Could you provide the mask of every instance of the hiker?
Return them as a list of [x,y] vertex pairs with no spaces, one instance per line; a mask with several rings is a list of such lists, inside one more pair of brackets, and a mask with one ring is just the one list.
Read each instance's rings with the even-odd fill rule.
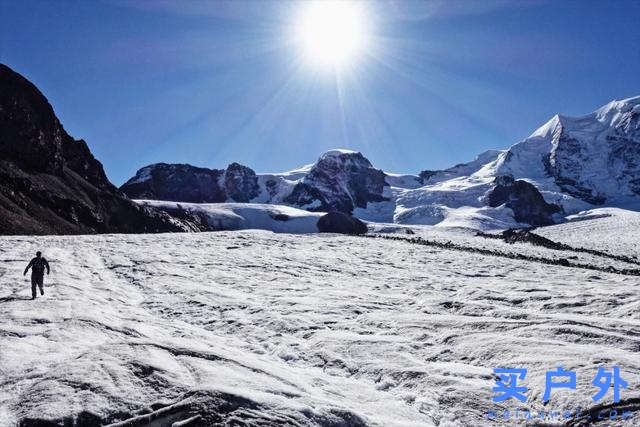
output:
[[45,266],[47,271],[47,276],[50,272],[50,268],[48,263],[45,258],[40,255],[42,255],[40,251],[36,251],[36,257],[31,260],[24,271],[24,276],[31,267],[32,271],[31,277],[32,293],[32,300],[36,299],[37,292],[36,291],[36,286],[39,287],[41,295],[44,295],[43,285],[43,281]]

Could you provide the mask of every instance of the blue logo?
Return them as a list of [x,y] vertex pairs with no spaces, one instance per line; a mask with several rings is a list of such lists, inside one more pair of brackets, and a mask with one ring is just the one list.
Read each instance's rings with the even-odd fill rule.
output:
[[[496,368],[492,372],[496,374],[495,385],[492,389],[494,393],[493,402],[503,402],[513,398],[520,402],[527,402],[526,394],[530,389],[524,384],[527,374],[527,368]],[[524,419],[539,418],[579,418],[583,415],[587,418],[597,417],[599,419],[630,419],[632,415],[628,410],[619,414],[615,408],[594,413],[582,414],[580,407],[573,411],[569,410],[557,411],[540,411],[536,414],[528,410],[521,411],[518,407],[515,411],[505,411],[500,414],[496,411],[491,411],[487,413],[488,418],[520,418],[521,413]],[[620,402],[620,392],[622,388],[627,388],[628,384],[621,376],[619,367],[613,366],[611,372],[600,366],[591,383],[598,391],[590,397],[595,402],[601,401],[611,390],[614,404]],[[576,390],[577,376],[575,371],[565,370],[561,365],[554,370],[546,371],[545,389],[542,399],[545,403],[550,400],[552,393],[555,389],[565,389]]]
[[491,390],[498,393],[502,392],[502,395],[497,395],[493,397],[493,402],[500,402],[513,397],[525,403],[528,398],[522,393],[526,393],[529,389],[525,386],[517,387],[517,379],[524,380],[528,370],[523,368],[519,369],[504,369],[498,368],[494,370],[494,374],[498,374],[500,379],[496,379],[496,386]]
[[[545,392],[542,401],[545,402],[549,401],[550,396],[552,388],[561,388],[576,389],[576,373],[572,371],[565,371],[560,365],[556,371],[546,371],[546,379]],[[555,382],[553,378],[566,378],[569,380],[566,382]]]
[[[524,380],[527,374],[527,368],[510,369],[506,368],[494,368],[493,373],[498,375],[498,379],[495,380],[496,385],[491,390],[495,392],[503,394],[496,394],[493,398],[493,402],[501,402],[510,398],[515,398],[523,402],[527,402],[527,398],[524,394],[529,390],[526,386],[518,386],[518,380]],[[613,389],[613,402],[617,404],[620,400],[620,388],[626,388],[628,384],[621,378],[619,367],[614,366],[611,372],[606,371],[603,367],[599,367],[597,373],[592,382],[592,385],[601,389],[591,397],[596,402],[602,399],[607,393],[609,389]],[[546,371],[545,391],[542,401],[545,402],[549,401],[552,389],[557,388],[576,389],[576,373],[573,371],[566,371],[561,365],[554,371]],[[556,381],[556,378],[565,378],[567,381]]]

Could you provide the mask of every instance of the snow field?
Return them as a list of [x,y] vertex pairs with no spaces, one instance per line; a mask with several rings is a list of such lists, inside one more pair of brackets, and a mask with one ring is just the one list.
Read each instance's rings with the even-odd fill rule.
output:
[[[199,417],[203,425],[239,420],[287,425],[436,425],[453,426],[486,425],[486,411],[521,408],[543,409],[544,373],[560,365],[578,373],[578,391],[555,390],[551,403],[558,408],[593,407],[591,382],[598,366],[619,366],[630,388],[621,391],[624,400],[640,397],[640,299],[637,292],[638,278],[457,251],[428,248],[397,241],[328,235],[293,235],[256,231],[194,234],[120,235],[38,238],[0,237],[3,262],[0,276],[0,425],[12,425],[21,420],[56,420],[80,416],[109,424],[149,413],[159,424]],[[495,367],[526,367],[529,371],[525,384],[530,388],[528,404],[492,403]],[[45,297],[31,303],[29,284],[20,274],[36,248],[42,248],[52,267],[52,274],[45,278]],[[522,244],[517,246],[438,228],[431,237],[534,253],[547,250]]]

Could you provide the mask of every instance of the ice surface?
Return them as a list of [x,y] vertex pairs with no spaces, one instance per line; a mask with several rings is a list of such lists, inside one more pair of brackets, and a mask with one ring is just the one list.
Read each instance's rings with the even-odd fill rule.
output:
[[327,151],[322,154],[321,158],[332,157],[338,157],[344,154],[356,154],[357,152],[352,150],[340,148],[335,148],[337,149],[332,149]]
[[640,212],[633,211],[616,208],[597,208],[566,217],[570,223],[542,228],[537,230],[539,234],[559,242],[592,249],[605,250],[611,253],[640,257],[640,240],[638,231],[640,230]]
[[[406,241],[326,235],[294,235],[254,231],[191,234],[77,236],[73,237],[0,237],[0,426],[12,425],[21,420],[58,420],[79,415],[106,423],[141,415],[175,423],[201,414],[204,420],[243,420],[260,425],[296,425],[465,426],[488,425],[486,411],[526,407],[537,410],[593,407],[591,382],[598,366],[618,365],[629,387],[621,392],[625,401],[640,397],[640,302],[637,277],[411,244]],[[412,226],[417,235],[437,241],[552,258],[571,258],[573,262],[597,262],[598,257],[477,237],[468,231]],[[528,404],[492,403],[493,367],[526,367],[528,385]],[[45,279],[45,296],[33,302],[26,299],[31,291],[22,269],[38,248],[43,250],[53,270]],[[545,373],[559,365],[578,372],[578,390],[557,390],[548,406],[541,403]],[[550,227],[554,235],[577,236],[588,230],[571,228],[589,220]],[[611,228],[599,235],[617,232]]]
[[204,216],[211,227],[216,230],[234,230],[257,229],[283,233],[318,233],[317,222],[324,212],[312,212],[287,206],[252,203],[216,203],[206,204],[173,202],[150,200],[136,200],[138,204],[173,210],[182,210]]
[[[281,173],[275,173],[271,175],[281,176],[289,180],[295,181],[300,179],[304,177],[311,170],[315,163],[311,163],[290,171]],[[270,174],[258,174],[261,175],[268,175]]]

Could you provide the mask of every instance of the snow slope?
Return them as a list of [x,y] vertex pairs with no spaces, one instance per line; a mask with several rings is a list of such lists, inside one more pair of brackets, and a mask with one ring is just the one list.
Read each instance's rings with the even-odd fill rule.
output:
[[266,230],[281,233],[318,233],[317,222],[324,212],[311,212],[286,206],[265,204],[247,203],[214,203],[210,204],[184,203],[149,200],[139,200],[135,202],[142,205],[156,207],[169,212],[180,210],[201,216],[205,219],[210,227],[216,230],[233,230],[256,229]]
[[[600,205],[636,209],[640,208],[640,97],[611,102],[592,113],[581,117],[555,116],[525,139],[506,150],[490,150],[479,155],[475,160],[441,171],[424,171],[412,180],[404,176],[393,175],[386,180],[391,186],[392,201],[381,205],[374,204],[356,213],[369,220],[414,224],[438,224],[445,226],[450,223],[487,230],[524,225],[516,222],[508,210],[487,208],[485,198],[496,177],[506,175],[529,182],[539,190],[546,201],[562,207],[564,215],[571,215]],[[411,185],[421,178],[424,186]]]
[[633,256],[640,258],[640,241],[639,237],[640,223],[640,212],[633,211],[616,208],[598,208],[567,216],[568,223],[554,226],[545,227],[537,229],[536,233],[556,241],[579,247],[600,250],[605,250],[610,253]]
[[569,214],[585,209],[584,203],[599,204],[606,202],[608,206],[624,207],[633,204],[637,205],[640,189],[636,184],[638,176],[638,161],[640,157],[640,96],[619,101],[613,101],[590,114],[579,117],[557,115],[523,141],[513,146],[504,154],[500,156],[492,168],[498,175],[508,173],[516,177],[528,178],[543,190],[548,201],[560,202]]
[[[0,305],[0,426],[73,417],[79,426],[118,422],[144,413],[159,426],[199,416],[192,425],[240,424],[271,425],[479,426],[496,424],[485,419],[488,410],[527,408],[534,410],[593,408],[591,380],[598,366],[618,365],[629,386],[620,393],[624,403],[640,398],[640,300],[635,277],[460,251],[415,245],[405,241],[326,235],[292,235],[255,231],[217,233],[54,237],[0,237]],[[570,253],[476,237],[469,233],[426,227],[417,231],[433,239],[552,257],[570,257]],[[528,403],[493,403],[494,367],[527,367]],[[43,249],[53,268],[46,280],[46,296],[34,302],[28,301],[28,284],[20,274],[36,249]],[[577,390],[555,390],[548,405],[541,404],[545,372],[559,365],[578,372]],[[611,404],[611,392],[600,403]],[[128,425],[148,425],[140,421]]]

